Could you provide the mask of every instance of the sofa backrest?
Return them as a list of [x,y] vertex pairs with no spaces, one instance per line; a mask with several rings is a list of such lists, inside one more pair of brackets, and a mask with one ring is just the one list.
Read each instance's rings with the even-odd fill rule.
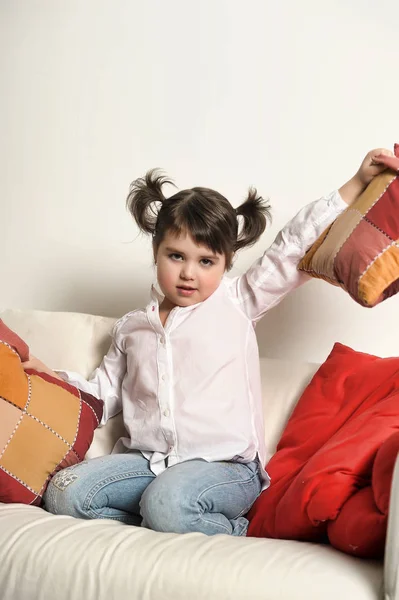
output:
[[[54,369],[72,370],[80,373],[87,378],[100,363],[110,344],[110,335],[115,319],[98,316],[76,313],[39,311],[34,310],[0,309],[0,316],[9,327],[15,331],[28,343],[31,353]],[[262,388],[265,418],[266,440],[269,457],[273,454],[282,431],[299,397],[319,365],[312,363],[297,363],[275,359],[261,358]],[[117,439],[124,431],[122,419],[120,415],[109,421],[106,426],[97,430],[91,447],[88,453],[89,458],[109,453]]]
[[0,318],[29,344],[31,353],[55,370],[60,369],[75,371],[80,373],[87,378],[101,361],[110,344],[110,335],[115,319],[79,313],[41,311],[37,310],[3,309],[0,313]]

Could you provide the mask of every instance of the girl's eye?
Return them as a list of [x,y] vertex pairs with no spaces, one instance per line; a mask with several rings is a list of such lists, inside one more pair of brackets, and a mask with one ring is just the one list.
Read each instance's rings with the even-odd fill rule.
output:
[[177,253],[172,253],[168,256],[173,260],[177,260],[176,261],[182,260],[183,256]]
[[201,263],[205,266],[210,266],[214,264],[212,260],[208,259],[201,259]]

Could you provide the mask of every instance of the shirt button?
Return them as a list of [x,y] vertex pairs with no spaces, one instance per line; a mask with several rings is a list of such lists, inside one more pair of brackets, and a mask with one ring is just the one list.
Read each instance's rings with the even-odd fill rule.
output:
[[166,377],[167,376],[163,375],[161,377],[162,381],[165,381]]
[[169,417],[170,415],[170,411],[169,409],[165,409],[163,413],[165,417]]
[[160,343],[163,345],[165,345],[165,338],[163,337],[160,338]]

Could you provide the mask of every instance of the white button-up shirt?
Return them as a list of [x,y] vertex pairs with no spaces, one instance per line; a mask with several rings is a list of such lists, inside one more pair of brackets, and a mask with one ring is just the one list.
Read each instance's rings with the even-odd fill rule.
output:
[[[289,292],[307,280],[308,276],[296,270],[298,263],[310,246],[347,206],[336,190],[327,197],[307,205],[283,228],[270,248],[241,277],[224,277],[218,289],[205,301],[188,307],[174,307],[163,328],[158,312],[162,297],[153,287],[151,301],[145,309],[134,310],[120,319],[114,327],[110,350],[89,381],[74,373],[63,374],[71,383],[105,401],[103,423],[122,410],[128,437],[120,439],[114,450],[138,449],[149,460],[152,471],[157,475],[169,466],[192,459],[249,462],[258,456],[262,466],[266,463],[266,457],[258,350],[255,332],[255,323]],[[269,484],[267,473],[263,471],[264,488]]]

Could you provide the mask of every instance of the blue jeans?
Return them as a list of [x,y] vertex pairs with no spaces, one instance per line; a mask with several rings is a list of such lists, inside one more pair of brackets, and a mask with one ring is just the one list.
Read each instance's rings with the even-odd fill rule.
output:
[[238,536],[246,534],[248,523],[245,515],[261,491],[261,480],[257,461],[245,464],[229,462],[207,462],[203,460],[193,460],[174,465],[156,477],[149,468],[149,462],[138,451],[124,454],[115,454],[93,459],[59,471],[52,479],[44,496],[45,507],[50,513],[68,515],[84,519],[107,518],[117,520],[127,524],[140,525],[157,531],[178,533],[199,532],[209,535],[221,533]]

